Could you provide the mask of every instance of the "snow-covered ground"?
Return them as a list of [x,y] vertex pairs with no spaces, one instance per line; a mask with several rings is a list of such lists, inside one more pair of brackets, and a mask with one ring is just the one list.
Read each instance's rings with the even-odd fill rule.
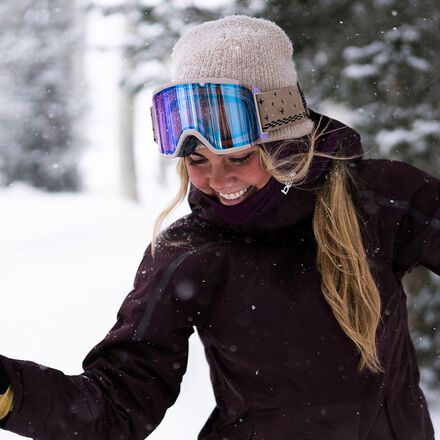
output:
[[[1,352],[8,357],[32,360],[61,370],[68,374],[81,372],[81,362],[91,347],[103,338],[114,322],[118,308],[131,287],[135,272],[151,236],[152,222],[176,190],[176,181],[171,169],[167,190],[160,187],[156,179],[157,156],[147,126],[140,122],[136,131],[139,184],[142,202],[138,205],[124,199],[118,194],[117,117],[117,100],[116,85],[119,73],[116,54],[91,52],[87,56],[86,64],[92,101],[86,133],[90,142],[81,161],[86,178],[86,190],[79,194],[48,194],[19,184],[0,192],[0,290],[2,294],[2,317],[0,324],[2,339]],[[191,336],[188,368],[183,380],[181,393],[175,405],[169,409],[162,423],[149,438],[153,440],[194,440],[215,405],[207,366],[198,336]],[[138,100],[139,121],[147,120],[148,92]],[[11,440],[19,437],[0,430],[0,440]],[[440,411],[433,411],[433,419],[440,433]],[[173,219],[189,211],[184,204],[172,217]]]
[[[31,360],[59,369],[68,374],[81,372],[81,361],[91,347],[103,338],[114,322],[118,308],[131,287],[134,275],[150,236],[151,225],[156,209],[135,205],[118,197],[89,192],[78,195],[61,194],[49,195],[21,186],[0,193],[0,205],[2,209],[0,224],[0,290],[2,294],[2,318],[0,322],[0,332],[3,336],[1,352],[9,357]],[[166,419],[150,437],[154,440],[194,440],[214,405],[207,366],[200,342],[195,334],[190,338],[190,353],[188,373],[184,378],[181,395],[178,402],[167,412]],[[18,438],[14,434],[0,431],[0,440]]]

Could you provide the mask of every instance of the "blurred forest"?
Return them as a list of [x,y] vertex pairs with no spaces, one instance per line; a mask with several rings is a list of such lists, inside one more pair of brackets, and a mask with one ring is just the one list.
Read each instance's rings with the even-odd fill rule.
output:
[[[104,15],[122,14],[126,23],[127,35],[123,46],[124,72],[121,88],[124,119],[121,123],[125,194],[136,200],[136,178],[133,142],[134,102],[139,91],[167,81],[170,50],[182,33],[198,23],[233,13],[240,13],[273,20],[287,31],[294,45],[294,59],[301,83],[310,107],[331,115],[332,109],[349,115],[352,125],[361,133],[367,157],[404,160],[440,178],[440,157],[438,153],[440,138],[440,43],[438,37],[440,22],[440,5],[438,0],[372,0],[368,2],[347,0],[265,0],[224,0],[220,3],[177,0],[126,0],[110,7],[91,2],[83,11],[98,10]],[[79,37],[74,31],[73,20],[69,13],[68,0],[37,0],[29,10],[26,5],[30,0],[0,4],[1,27],[0,50],[2,65],[0,77],[0,184],[7,185],[19,179],[48,190],[78,189],[81,183],[75,167],[78,144],[72,131],[78,111],[75,107],[74,80],[69,72],[70,54]],[[423,268],[416,268],[403,279],[409,293],[410,323],[426,385],[440,389],[440,279]]]
[[76,66],[79,57],[76,51],[79,45],[80,39],[74,28],[75,12],[73,0],[23,0],[19,2],[0,2],[0,57],[1,61],[0,78],[0,185],[7,186],[18,180],[48,191],[75,190],[80,189],[81,181],[77,168],[78,162],[79,138],[76,124],[80,110],[81,97],[76,88],[78,78]]

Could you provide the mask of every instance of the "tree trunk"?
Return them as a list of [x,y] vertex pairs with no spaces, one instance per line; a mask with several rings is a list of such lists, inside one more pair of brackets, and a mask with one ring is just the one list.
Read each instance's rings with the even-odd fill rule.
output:
[[119,142],[120,148],[120,185],[122,194],[126,197],[137,202],[138,200],[137,182],[135,165],[134,144],[134,99],[132,94],[124,88],[122,87],[120,91],[120,95],[119,108],[120,112],[119,117],[120,128],[119,126],[120,138]]
[[[121,85],[120,89],[119,110],[119,132],[120,136],[119,140],[120,154],[120,185],[122,194],[126,197],[134,201],[139,202],[137,187],[137,180],[135,164],[134,139],[135,115],[134,116],[135,98],[134,92],[126,83]],[[129,47],[123,53],[123,75],[126,77],[135,70],[135,64],[132,51]],[[129,16],[126,19],[126,32],[128,36],[134,33],[133,24]]]

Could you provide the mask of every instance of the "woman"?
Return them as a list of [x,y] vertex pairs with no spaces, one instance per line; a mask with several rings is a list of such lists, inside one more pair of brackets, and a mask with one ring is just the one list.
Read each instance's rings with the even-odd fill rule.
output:
[[233,16],[196,26],[181,38],[173,50],[173,82],[154,91],[152,113],[156,138],[163,156],[180,157],[178,165],[182,189],[170,208],[185,197],[190,182],[189,202],[193,211],[159,235],[158,231],[168,209],[158,219],[152,245],[147,248],[135,278],[134,286],[121,307],[116,325],[84,360],[84,373],[73,377],[32,363],[2,357],[3,428],[25,436],[41,439],[143,439],[154,430],[177,397],[187,363],[188,339],[196,327],[206,351],[217,404],[199,435],[199,440],[357,440],[433,440],[434,433],[422,391],[414,348],[409,335],[405,298],[400,279],[419,263],[440,275],[440,181],[402,161],[363,160],[359,134],[344,124],[309,110],[300,89],[292,59],[292,45],[285,33],[272,22],[243,16]]

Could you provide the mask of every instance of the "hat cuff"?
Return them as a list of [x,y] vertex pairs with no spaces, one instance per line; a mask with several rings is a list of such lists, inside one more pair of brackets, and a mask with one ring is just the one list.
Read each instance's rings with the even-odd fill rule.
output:
[[268,139],[263,142],[270,142],[280,140],[286,140],[299,138],[308,135],[312,133],[314,126],[314,122],[308,118],[293,125],[281,128],[278,130],[274,130],[268,133],[269,135]]

